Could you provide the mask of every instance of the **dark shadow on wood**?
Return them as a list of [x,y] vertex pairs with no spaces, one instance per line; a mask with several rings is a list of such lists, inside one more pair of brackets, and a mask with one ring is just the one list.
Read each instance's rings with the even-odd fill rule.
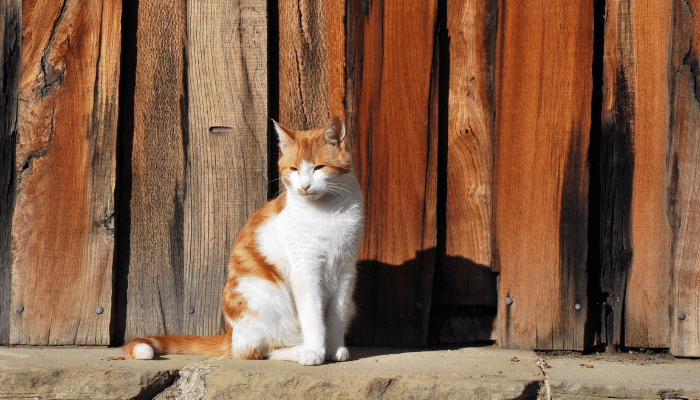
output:
[[[279,121],[280,84],[278,71],[280,71],[279,60],[279,11],[278,0],[267,0],[268,18],[267,40],[268,46],[267,53],[268,59],[267,64],[268,72],[268,117],[277,121]],[[268,200],[275,198],[279,193],[280,189],[278,163],[279,157],[278,138],[271,120],[268,123],[267,147],[268,147],[267,169],[268,173]]]
[[601,170],[600,166],[601,158],[600,154],[602,137],[602,123],[603,81],[605,38],[605,18],[606,0],[594,0],[594,33],[592,71],[593,86],[591,104],[591,125],[589,155],[590,180],[589,191],[588,239],[587,274],[589,278],[587,282],[588,312],[584,335],[584,346],[591,350],[599,350],[604,347],[601,332],[607,298],[603,294],[599,277],[601,276],[601,248],[600,243],[602,222],[599,207],[601,203]]
[[4,30],[1,35],[0,52],[0,345],[9,344],[10,315],[12,311],[11,302],[12,261],[11,250],[11,238],[12,220],[14,208],[16,179],[15,164],[15,146],[17,135],[17,122],[19,83],[20,76],[22,27],[21,2],[13,2],[14,6],[10,4],[2,10],[0,16],[4,21]]
[[[600,251],[601,269],[599,277],[601,284],[602,295],[606,300],[602,307],[603,311],[601,337],[604,342],[613,349],[619,346],[624,346],[624,314],[628,275],[633,255],[631,236],[631,214],[635,161],[633,131],[635,111],[635,98],[628,80],[628,72],[623,64],[617,66],[615,109],[605,111],[601,118],[600,163],[600,206]],[[631,38],[631,31],[624,34]]]
[[122,14],[122,41],[119,90],[119,108],[116,149],[115,217],[115,245],[113,278],[114,276],[114,293],[111,329],[111,346],[120,346],[124,343],[127,309],[127,296],[130,254],[130,246],[132,171],[131,161],[133,146],[134,124],[134,103],[136,72],[137,52],[136,34],[138,26],[138,0],[124,0]]
[[[428,344],[462,343],[492,340],[495,334],[494,325],[497,313],[497,274],[491,270],[490,266],[480,265],[463,257],[443,256],[438,255],[433,286],[433,300],[431,305]],[[474,276],[473,282],[461,282],[441,273],[445,264],[450,264],[450,271],[461,270],[465,271],[464,275]]]
[[[425,257],[434,257],[436,249],[432,248],[418,253],[416,257],[399,265],[393,265],[371,260],[363,260],[358,263],[358,277],[355,298],[357,313],[348,335],[348,343],[353,346],[416,346],[415,338],[427,331],[429,343],[451,343],[488,341],[492,337],[494,321],[496,317],[496,304],[480,305],[437,305],[425,304],[415,296],[420,292],[424,281],[406,278],[417,276]],[[445,257],[445,261],[464,267],[486,272],[491,276],[490,285],[496,286],[496,274],[491,271],[489,266],[482,266],[460,257]],[[442,291],[451,290],[449,280],[441,280],[433,285],[433,296]],[[430,312],[429,326],[423,326],[423,317],[425,312]],[[384,278],[384,287],[379,287],[378,276],[388,277],[393,276],[395,280]],[[373,293],[377,296],[367,296]]]

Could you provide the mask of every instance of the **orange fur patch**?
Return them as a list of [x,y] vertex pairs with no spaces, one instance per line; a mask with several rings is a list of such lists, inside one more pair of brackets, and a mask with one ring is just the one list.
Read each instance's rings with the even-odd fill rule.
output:
[[225,286],[221,301],[222,311],[230,321],[237,321],[244,313],[251,312],[247,307],[247,301],[236,289],[238,285],[238,282],[235,276],[229,277]]
[[347,135],[339,145],[332,145],[327,143],[325,139],[324,129],[295,132],[292,143],[286,146],[279,161],[280,176],[287,186],[289,185],[289,177],[292,167],[298,167],[303,159],[314,165],[325,165],[324,172],[329,173],[348,173],[352,166],[352,156],[347,150],[345,140],[347,140]]
[[277,268],[266,260],[264,256],[257,250],[256,233],[257,229],[272,216],[280,213],[284,207],[287,196],[283,195],[269,202],[254,214],[239,233],[230,256],[228,277],[221,300],[222,310],[230,321],[236,321],[243,315],[250,312],[247,306],[247,301],[236,289],[238,285],[238,278],[245,277],[254,277],[277,283],[282,280],[281,274]]
[[125,358],[134,358],[133,348],[138,344],[149,344],[154,350],[154,356],[170,354],[200,354],[216,356],[222,356],[231,355],[231,334],[229,331],[220,335],[212,336],[176,335],[149,336],[144,338],[133,339],[124,345],[123,350]]
[[249,220],[245,226],[239,233],[234,245],[229,261],[229,277],[233,276],[238,277],[248,276],[255,277],[267,280],[273,283],[279,282],[282,278],[280,273],[275,266],[268,262],[262,254],[257,250],[256,233],[257,229],[272,216],[280,213],[284,207],[287,195],[283,194],[277,198],[270,201],[253,215]]

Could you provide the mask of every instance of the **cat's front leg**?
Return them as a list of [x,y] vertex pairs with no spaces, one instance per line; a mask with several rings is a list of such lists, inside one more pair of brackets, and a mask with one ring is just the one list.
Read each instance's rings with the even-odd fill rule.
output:
[[299,352],[299,358],[298,362],[303,365],[321,365],[325,360],[325,327],[323,317],[323,301],[319,270],[318,268],[313,268],[297,266],[293,267],[293,271],[291,275],[291,285],[299,319],[301,325],[303,340],[303,345]]
[[351,268],[339,275],[338,286],[334,297],[329,305],[327,316],[327,350],[326,359],[342,362],[349,360],[349,352],[344,341],[346,331],[355,309],[352,297],[355,284],[355,272],[353,263]]

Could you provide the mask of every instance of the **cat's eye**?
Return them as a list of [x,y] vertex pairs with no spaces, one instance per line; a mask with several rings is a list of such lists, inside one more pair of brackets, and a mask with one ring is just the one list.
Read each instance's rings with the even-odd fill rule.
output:
[[299,170],[295,167],[290,167],[290,169],[294,172],[295,172]]
[[326,166],[324,165],[318,165],[314,167],[314,171],[316,171],[320,170]]

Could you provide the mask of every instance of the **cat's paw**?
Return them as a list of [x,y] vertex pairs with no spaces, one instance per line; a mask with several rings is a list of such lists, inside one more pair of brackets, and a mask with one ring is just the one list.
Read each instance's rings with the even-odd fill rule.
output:
[[349,352],[347,348],[348,347],[339,347],[337,350],[333,359],[336,361],[340,362],[347,361],[349,358]]
[[299,354],[299,364],[308,366],[315,365],[321,365],[325,360],[325,351],[322,350],[320,351],[309,349],[302,349]]

